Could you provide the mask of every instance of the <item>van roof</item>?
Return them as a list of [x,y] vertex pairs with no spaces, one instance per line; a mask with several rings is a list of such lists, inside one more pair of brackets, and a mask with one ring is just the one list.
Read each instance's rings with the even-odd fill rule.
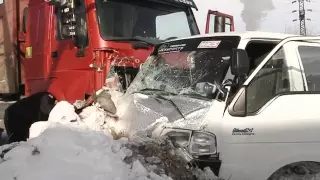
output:
[[197,35],[171,40],[167,42],[178,40],[189,39],[207,37],[226,36],[240,36],[242,40],[243,39],[274,39],[281,40],[289,37],[296,36],[301,36],[299,35],[292,34],[278,33],[269,32],[255,31],[248,31],[244,32],[228,32],[216,33],[201,35]]

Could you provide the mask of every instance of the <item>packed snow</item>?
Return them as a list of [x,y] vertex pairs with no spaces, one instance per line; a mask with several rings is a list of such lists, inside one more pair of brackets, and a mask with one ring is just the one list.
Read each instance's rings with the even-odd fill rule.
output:
[[[111,122],[117,122],[113,117],[108,117],[106,112],[100,107],[99,102],[86,108],[79,114],[75,113],[75,106],[65,101],[60,101],[51,112],[48,121],[34,123],[30,129],[30,139],[26,142],[15,143],[8,145],[0,146],[0,174],[1,180],[57,180],[69,180],[73,179],[82,180],[149,180],[192,179],[195,177],[202,180],[213,180],[218,179],[208,167],[202,170],[188,166],[187,164],[174,149],[171,143],[166,138],[156,139],[150,139],[141,131],[129,139],[115,134],[110,126]],[[116,94],[111,97],[116,103],[121,94]]]

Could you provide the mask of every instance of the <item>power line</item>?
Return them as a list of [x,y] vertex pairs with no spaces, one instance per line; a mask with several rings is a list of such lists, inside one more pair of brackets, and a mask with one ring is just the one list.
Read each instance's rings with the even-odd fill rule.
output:
[[294,21],[294,22],[298,20],[300,21],[300,35],[304,35],[305,37],[306,33],[306,20],[310,20],[311,22],[311,19],[310,18],[306,18],[306,11],[308,11],[312,12],[312,10],[310,9],[305,9],[305,2],[312,2],[309,0],[295,0],[291,2],[293,3],[291,4],[298,3],[298,8],[299,6],[298,10],[293,10],[292,13],[294,13],[298,12],[298,17],[300,18],[292,20]]

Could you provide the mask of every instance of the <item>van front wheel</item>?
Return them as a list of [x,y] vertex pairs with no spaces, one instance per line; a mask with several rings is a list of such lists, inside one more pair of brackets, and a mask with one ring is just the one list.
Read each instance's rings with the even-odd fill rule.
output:
[[320,163],[318,162],[304,161],[302,162],[298,162],[287,165],[281,168],[271,175],[268,179],[269,180],[313,180],[320,179]]

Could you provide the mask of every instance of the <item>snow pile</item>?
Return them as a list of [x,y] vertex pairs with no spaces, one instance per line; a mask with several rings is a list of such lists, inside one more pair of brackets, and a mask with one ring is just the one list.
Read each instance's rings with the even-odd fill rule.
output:
[[189,167],[185,161],[174,149],[169,141],[165,139],[159,139],[155,140],[144,137],[145,134],[137,135],[132,142],[125,138],[119,138],[119,140],[114,140],[113,136],[108,132],[107,118],[105,112],[97,105],[88,107],[79,115],[76,114],[72,105],[63,101],[57,104],[50,114],[48,122],[38,122],[33,124],[30,130],[30,139],[26,142],[17,143],[0,147],[0,172],[1,180],[10,180],[14,179],[19,180],[69,180],[73,179],[80,180],[137,180],[135,179],[147,180],[192,179],[196,176],[201,180],[213,180],[218,179],[207,167],[203,172],[199,169]]
[[20,143],[20,145],[14,148],[4,155],[3,161],[0,165],[0,169],[1,179],[6,180],[16,179],[23,180],[38,180],[43,179],[50,180],[50,179],[54,180],[58,179],[65,180],[75,179],[80,180],[85,180],[92,179],[96,180],[105,179],[135,179],[130,167],[122,161],[124,152],[122,150],[114,151],[115,147],[120,147],[123,142],[121,141],[112,141],[112,137],[108,136],[103,133],[83,130],[65,126],[58,123],[47,123],[49,124],[47,128],[39,137],[31,139],[27,142]]

